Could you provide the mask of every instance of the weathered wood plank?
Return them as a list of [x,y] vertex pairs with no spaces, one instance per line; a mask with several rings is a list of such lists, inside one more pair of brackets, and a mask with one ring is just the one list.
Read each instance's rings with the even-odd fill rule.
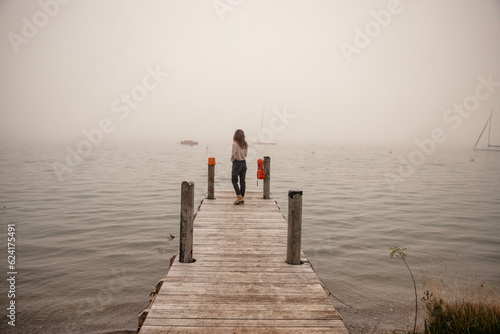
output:
[[[282,235],[283,231],[287,231],[286,227],[278,226],[274,226],[270,227],[267,223],[260,223],[254,224],[250,223],[237,223],[230,226],[226,224],[213,224],[209,226],[202,227],[194,226],[197,227],[197,233],[201,234],[206,233],[215,232],[219,235],[231,235],[237,237],[241,235],[242,230],[258,230],[256,231],[252,231],[253,233],[257,232],[261,235],[269,235],[272,231],[277,236],[286,241],[286,240]],[[230,231],[222,230],[230,228]],[[247,236],[246,234],[241,236]]]
[[243,235],[236,238],[235,237],[231,238],[230,235],[218,234],[215,232],[206,232],[195,233],[198,240],[196,241],[195,245],[200,245],[198,246],[207,245],[219,244],[232,245],[237,244],[242,245],[243,240],[245,243],[243,244],[249,246],[263,244],[280,244],[287,243],[278,235],[256,235],[256,237],[249,235]]
[[[209,303],[178,303],[155,301],[152,311],[164,310],[168,312],[169,316],[178,311],[180,312],[184,311],[193,314],[199,313],[206,314],[203,312],[216,312],[222,316],[226,313],[238,312],[248,314],[252,312],[257,312],[260,314],[266,311],[269,312],[286,312],[290,313],[297,312],[301,313],[308,312],[311,314],[315,312],[333,312],[331,305],[321,304],[305,304],[298,302],[299,303],[282,304],[260,303],[241,303],[237,304],[233,303],[228,303],[216,302],[208,304]],[[293,315],[293,318],[299,317],[303,319],[308,317],[304,314]],[[156,312],[154,313],[150,313],[159,317],[166,312]],[[270,313],[267,317],[274,318]],[[298,311],[294,311],[299,308],[301,309]],[[290,310],[291,308],[295,310]]]
[[217,247],[217,245],[209,244],[197,244],[197,248],[199,252],[215,252],[217,253],[222,252],[229,253],[238,252],[245,253],[249,252],[258,253],[264,253],[273,254],[277,252],[276,254],[283,254],[283,250],[287,251],[286,250],[286,245],[273,245],[269,247],[256,245],[248,246],[247,245],[240,247],[228,245]]
[[172,303],[170,304],[180,303],[185,305],[192,303],[200,304],[205,303],[223,303],[228,304],[232,303],[249,305],[284,304],[297,304],[326,305],[331,306],[330,302],[321,296],[319,295],[313,296],[309,295],[305,296],[301,295],[251,295],[251,301],[248,295],[230,295],[208,294],[200,294],[196,295],[192,294],[162,294],[157,296],[155,302]]
[[318,319],[313,322],[309,320],[299,319],[289,319],[285,320],[279,319],[272,320],[266,319],[253,319],[249,320],[243,319],[204,319],[202,323],[196,319],[160,319],[152,319],[151,324],[158,327],[162,325],[188,327],[194,326],[195,327],[202,325],[209,327],[233,327],[237,326],[244,327],[248,326],[256,328],[273,325],[274,326],[290,329],[294,327],[310,328],[319,327],[342,327],[342,321],[335,319]]
[[[268,208],[273,210],[276,208],[278,208],[275,201],[271,200],[267,201],[262,200],[258,198],[253,198],[245,196],[245,200],[244,204],[240,204],[237,209],[242,209],[250,207],[263,207]],[[210,207],[230,207],[234,206],[234,202],[229,202],[234,198],[228,198],[223,201],[205,200],[203,202],[203,209]]]
[[306,295],[316,293],[319,295],[324,295],[324,291],[321,285],[317,284],[299,284],[285,283],[281,284],[271,283],[201,283],[177,282],[172,282],[163,285],[158,295],[165,294],[184,294],[188,295],[195,294],[226,294],[230,291],[231,295],[289,295]]
[[294,328],[286,327],[278,327],[274,326],[270,327],[256,327],[241,325],[240,326],[224,327],[180,327],[172,326],[152,327],[145,331],[141,331],[141,334],[176,334],[185,333],[214,334],[271,334],[305,334],[303,333],[312,334],[339,333],[347,333],[346,329],[341,327],[336,328],[328,327],[304,327],[302,328],[298,327]]
[[229,228],[240,228],[246,226],[250,228],[267,229],[276,229],[280,230],[286,228],[286,226],[280,225],[274,225],[274,221],[264,220],[266,219],[250,221],[243,219],[236,221],[233,219],[221,220],[223,219],[215,220],[210,220],[201,218],[195,222],[194,226],[199,229],[200,228],[224,229]]
[[222,222],[230,224],[241,222],[246,223],[244,222],[253,223],[262,222],[266,223],[270,225],[277,224],[277,226],[286,225],[283,220],[283,217],[271,218],[266,217],[262,218],[251,216],[244,216],[235,221],[233,218],[211,217],[198,217],[194,223],[206,222],[211,223]]
[[235,238],[256,238],[268,236],[273,236],[282,238],[282,233],[287,229],[274,229],[258,230],[241,228],[237,229],[225,230],[211,229],[207,228],[205,229],[197,229],[194,233],[197,239],[202,238],[207,235],[222,236],[229,236]]
[[205,282],[246,283],[298,283],[313,284],[317,283],[317,277],[315,273],[304,272],[299,275],[296,273],[285,273],[263,272],[192,272],[188,272],[182,273],[174,271],[169,273],[169,274],[165,280],[166,283],[173,282]]
[[[242,216],[251,214],[253,218],[268,219],[283,219],[283,217],[279,211],[266,213],[264,212],[255,212],[255,210],[249,210],[245,211],[243,210],[238,211],[198,211],[195,218],[199,217],[202,221],[204,218],[220,218],[227,219],[229,218],[235,220],[244,218]],[[238,205],[235,206],[238,207]]]
[[[210,239],[198,240],[195,247],[202,247],[206,245],[220,244],[224,244],[229,247],[239,245],[241,244],[241,239],[237,240],[232,239],[228,238],[219,238],[215,237]],[[279,238],[267,237],[265,238],[261,238],[253,240],[254,239],[247,239],[245,245],[249,247],[254,246],[262,246],[268,244],[278,245],[282,246],[286,246],[286,242]]]
[[[263,200],[260,198],[249,196],[244,196],[245,200],[244,204],[240,204],[238,208],[243,208],[251,206],[267,207],[271,209],[277,208],[276,202],[273,200]],[[232,197],[225,197],[223,201],[221,197],[217,198],[220,200],[212,200],[206,199],[202,201],[203,207],[204,208],[212,206],[217,207],[221,207],[225,206],[229,207],[234,206],[234,202],[231,202],[231,200],[236,199],[236,196]]]
[[[228,200],[236,198],[235,192],[232,190],[217,190],[215,193],[215,199],[220,199],[218,200],[224,199]],[[248,189],[245,193],[245,198],[249,198],[262,199],[263,195],[262,191],[248,191]]]
[[[254,327],[241,325],[236,327],[173,327],[175,326],[156,328],[143,332],[147,334],[173,334],[188,333],[211,334],[243,334],[247,333],[252,334],[302,334],[306,333],[311,334],[317,334],[332,333],[332,329],[329,327],[309,327],[299,328],[277,327]],[[334,333],[340,333],[338,330]]]
[[213,320],[193,321],[189,318],[185,326],[166,325],[160,326],[151,326],[151,329],[140,333],[152,334],[179,333],[220,333],[224,334],[229,333],[250,333],[299,334],[339,333],[348,334],[341,320],[317,320],[313,322],[300,320],[297,321],[293,320],[277,321],[270,323],[264,322],[257,320]]
[[[243,262],[245,263],[250,262],[255,262],[266,263],[271,266],[274,264],[286,262],[286,255],[281,256],[277,257],[276,255],[262,255],[256,256],[252,254],[233,254],[230,256],[222,256],[219,254],[212,254],[194,253],[194,256],[197,261],[211,262],[215,262],[220,263],[221,261],[228,262],[238,263]],[[307,260],[304,256],[302,259]]]
[[296,266],[292,267],[285,263],[285,260],[280,262],[274,262],[275,266],[271,267],[267,265],[256,262],[242,263],[232,263],[228,262],[220,263],[207,262],[201,263],[196,267],[183,267],[175,266],[169,270],[171,272],[196,272],[200,271],[207,272],[245,272],[249,271],[256,272],[254,271],[265,272],[287,272],[291,273],[312,272],[311,268],[307,266]]
[[145,325],[147,325],[148,320],[168,318],[199,319],[244,319],[248,320],[253,319],[276,319],[289,320],[298,319],[321,320],[332,319],[336,320],[340,319],[338,315],[333,308],[323,311],[298,309],[292,307],[287,310],[278,310],[274,309],[268,310],[226,310],[213,310],[206,307],[201,307],[188,310],[171,310],[173,309],[161,310],[155,303],[149,313],[145,322]]

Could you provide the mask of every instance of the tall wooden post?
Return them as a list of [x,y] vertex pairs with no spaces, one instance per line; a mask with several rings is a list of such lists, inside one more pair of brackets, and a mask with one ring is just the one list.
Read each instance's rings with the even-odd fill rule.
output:
[[263,184],[263,198],[266,199],[270,199],[270,158],[269,156],[265,156],[264,159],[264,164],[265,178]]
[[215,199],[214,194],[214,189],[215,167],[216,163],[215,162],[215,158],[208,158],[208,184],[207,195],[207,199]]
[[182,182],[181,189],[181,201],[180,224],[180,237],[179,262],[185,263],[189,263],[193,262],[193,229],[194,207],[194,181],[188,180]]
[[289,199],[288,202],[288,223],[287,246],[287,254],[286,263],[293,265],[301,265],[301,238],[302,216],[302,191],[296,191],[290,190],[288,194]]

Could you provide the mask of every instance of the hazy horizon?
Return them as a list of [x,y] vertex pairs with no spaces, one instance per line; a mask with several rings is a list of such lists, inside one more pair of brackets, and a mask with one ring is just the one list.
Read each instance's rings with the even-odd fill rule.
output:
[[491,141],[500,144],[500,2],[492,0],[482,1],[370,1],[352,3],[343,1],[210,1],[155,1],[134,2],[41,0],[36,2],[3,1],[0,5],[1,63],[0,138],[56,139],[63,145],[75,145],[97,128],[106,141],[151,138],[176,142],[185,139],[207,142],[230,140],[236,128],[244,129],[249,139],[257,138],[263,123],[263,138],[285,143],[375,143],[409,146],[432,137],[436,128],[443,146],[473,147],[494,107]]

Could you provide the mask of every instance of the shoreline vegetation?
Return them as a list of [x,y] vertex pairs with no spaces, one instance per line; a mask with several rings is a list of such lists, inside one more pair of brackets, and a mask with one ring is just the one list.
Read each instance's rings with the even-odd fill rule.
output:
[[[400,258],[406,266],[411,276],[415,291],[415,305],[413,329],[408,328],[403,333],[414,334],[420,333],[429,334],[493,334],[500,333],[500,301],[498,288],[487,288],[484,283],[480,283],[474,278],[466,278],[460,281],[449,282],[433,277],[424,277],[424,286],[428,286],[421,300],[425,311],[423,322],[417,323],[419,309],[416,284],[414,275],[406,260],[407,255],[406,248],[400,248],[396,246],[389,248],[391,251],[390,258]],[[396,330],[391,333],[402,333]]]
[[441,280],[434,279],[426,281],[430,289],[425,291],[422,299],[427,312],[424,327],[424,333],[442,333],[491,334],[500,333],[500,301],[498,289],[490,288],[486,287],[484,283],[478,283],[475,279],[470,282],[458,282],[453,284],[447,284]]

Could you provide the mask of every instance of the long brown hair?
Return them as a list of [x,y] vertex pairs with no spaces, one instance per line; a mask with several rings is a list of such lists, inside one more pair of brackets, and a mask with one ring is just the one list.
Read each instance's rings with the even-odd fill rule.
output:
[[243,130],[239,129],[237,130],[236,130],[234,135],[233,137],[233,141],[236,141],[241,148],[243,149],[248,148],[248,145],[245,139],[245,135]]

